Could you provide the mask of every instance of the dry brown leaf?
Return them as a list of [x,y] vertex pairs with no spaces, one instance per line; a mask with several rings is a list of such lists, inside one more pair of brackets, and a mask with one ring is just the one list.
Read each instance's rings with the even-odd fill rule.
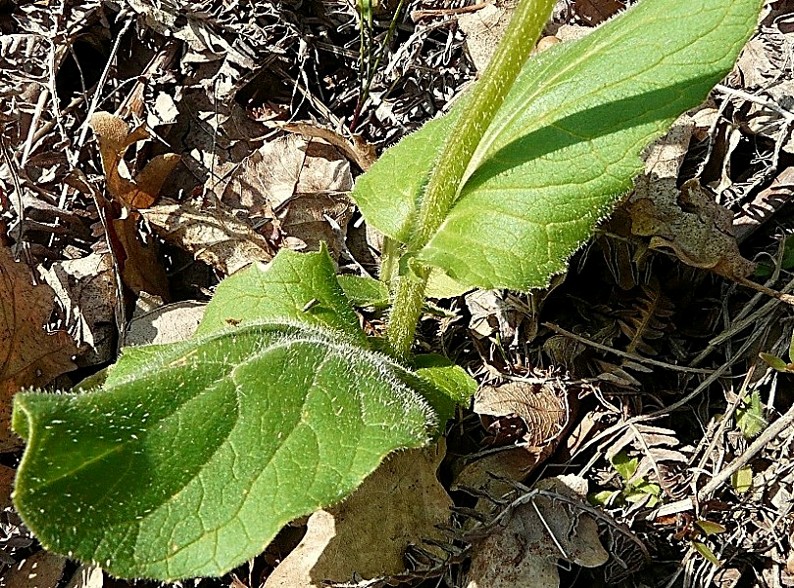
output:
[[317,251],[321,241],[326,243],[333,258],[337,260],[345,245],[345,238],[347,225],[353,215],[353,206],[347,197],[342,194],[306,193],[288,201],[279,213],[281,231],[286,235],[285,242],[291,249]]
[[610,18],[626,7],[626,0],[574,0],[572,8],[574,13],[578,19],[584,22],[589,26],[593,27],[598,25]]
[[648,150],[645,175],[636,180],[636,188],[625,207],[632,219],[632,234],[651,237],[650,246],[657,249],[671,248],[681,260],[691,266],[708,269],[729,278],[743,278],[753,272],[754,264],[741,256],[732,230],[733,214],[715,202],[713,196],[694,179],[688,181],[679,189],[676,185],[679,168],[687,151],[693,127],[692,119],[685,115],[680,118],[669,132]]
[[117,306],[117,290],[113,266],[112,257],[109,253],[93,253],[83,258],[54,262],[49,269],[41,269],[40,272],[45,281],[50,285],[65,308],[64,327],[74,338],[81,350],[78,362],[81,366],[89,366],[111,361],[115,350],[115,341],[116,331],[114,310]]
[[276,568],[265,584],[265,588],[320,588],[324,580],[348,581],[355,572],[365,578],[397,575],[405,570],[403,555],[408,546],[421,544],[424,539],[446,540],[435,525],[448,524],[451,500],[435,475],[445,452],[443,444],[424,449],[403,451],[393,454],[347,499],[336,507],[316,512],[309,519],[307,533],[300,545]]
[[[541,448],[559,437],[568,424],[570,417],[570,411],[568,401],[568,392],[563,381],[558,378],[551,377],[532,380],[515,380],[499,386],[484,386],[476,393],[473,411],[481,416],[502,417],[517,415],[524,422],[526,429],[524,439],[530,447]],[[486,419],[491,422],[495,419]]]
[[194,334],[204,314],[206,303],[195,301],[184,301],[170,304],[134,316],[130,322],[125,339],[125,345],[164,344],[187,340]]
[[167,301],[169,297],[169,288],[168,279],[158,249],[157,244],[150,239],[148,243],[143,243],[138,227],[138,222],[141,217],[141,211],[135,210],[129,212],[125,218],[111,219],[108,224],[108,228],[123,282],[128,287],[137,295],[144,293],[158,298],[162,301]]
[[0,464],[0,509],[4,509],[12,505],[11,495],[13,488],[13,484],[15,475],[15,471],[13,468]]
[[128,148],[135,143],[150,138],[149,134],[143,124],[130,131],[128,124],[114,114],[99,111],[91,117],[90,126],[96,135],[106,179],[108,191],[116,201],[131,210],[150,207],[156,202],[163,183],[181,158],[174,153],[155,156],[133,179],[124,159],[124,156]]
[[[451,491],[461,491],[476,494],[484,493],[492,497],[501,498],[513,490],[513,486],[510,481],[522,481],[528,476],[538,463],[537,456],[525,447],[515,446],[500,448],[496,451],[482,456],[468,462],[457,475],[451,485]],[[489,500],[478,500],[474,509],[488,514],[494,505]]]
[[238,219],[225,207],[219,204],[211,210],[202,207],[201,203],[165,201],[153,207],[139,212],[155,229],[162,238],[192,253],[195,258],[209,264],[222,274],[230,274],[255,261],[269,262],[273,256],[272,249],[267,241],[253,230],[250,225]]
[[71,358],[78,352],[71,337],[64,331],[49,333],[44,329],[53,311],[54,293],[47,284],[33,285],[31,273],[25,265],[14,261],[10,251],[6,247],[0,246],[0,343],[0,396],[0,452],[12,450],[20,446],[22,442],[10,431],[11,400],[14,394],[24,387],[42,387],[58,376],[76,368]]
[[38,551],[11,569],[5,578],[6,583],[3,585],[7,588],[52,588],[57,586],[62,576],[67,560],[62,557],[46,551]]
[[516,5],[516,0],[496,0],[494,4],[488,4],[474,12],[460,16],[458,20],[458,26],[466,35],[466,45],[470,55],[478,71],[482,72],[492,57],[498,44],[502,37]]
[[367,171],[377,159],[377,152],[375,147],[358,135],[354,135],[351,141],[335,131],[327,128],[305,123],[287,123],[279,126],[288,132],[295,133],[308,137],[319,138],[325,140],[331,145],[339,149],[363,171]]
[[[608,562],[609,554],[600,543],[598,526],[595,520],[585,512],[568,503],[545,496],[537,496],[506,513],[505,520],[494,526],[490,535],[472,547],[472,558],[466,588],[554,588],[560,586],[556,560],[563,559],[584,567],[598,567]],[[579,501],[584,501],[587,493],[587,481],[576,476],[567,475],[539,481],[536,487]]]
[[288,135],[268,142],[241,161],[230,175],[230,180],[223,189],[221,198],[224,204],[233,209],[244,209],[252,216],[272,216],[272,210],[294,196],[302,168],[306,158],[307,139],[297,135]]

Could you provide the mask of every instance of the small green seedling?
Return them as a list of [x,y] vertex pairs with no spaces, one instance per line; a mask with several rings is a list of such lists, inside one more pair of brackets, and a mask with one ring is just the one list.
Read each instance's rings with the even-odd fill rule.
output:
[[788,356],[789,361],[787,362],[783,359],[775,355],[763,352],[759,353],[759,357],[771,367],[779,372],[788,373],[794,373],[794,332],[790,341]]
[[[386,235],[380,285],[362,289],[360,281],[338,280],[329,254],[280,252],[268,266],[255,265],[221,282],[196,335],[184,343],[126,349],[100,389],[60,394],[23,392],[14,399],[13,427],[28,443],[17,474],[14,501],[21,517],[48,550],[100,565],[115,576],[166,579],[220,575],[260,553],[286,522],[344,499],[395,449],[422,446],[441,433],[456,404],[467,401],[475,386],[462,370],[434,356],[412,356],[415,329],[429,291],[438,291],[438,285],[525,290],[545,286],[611,209],[642,169],[641,150],[666,130],[680,113],[699,104],[731,67],[756,24],[762,0],[645,0],[581,40],[556,46],[527,61],[555,1],[520,0],[501,45],[473,91],[445,115],[390,149],[357,183],[353,195],[368,224]],[[372,340],[362,331],[344,286],[362,300],[380,305],[386,291],[391,305],[386,341]]]
[[736,413],[736,422],[737,426],[742,433],[745,439],[751,440],[759,435],[765,430],[768,425],[765,414],[765,409],[760,397],[760,393],[756,389],[749,397],[745,397],[737,408]]
[[648,481],[642,478],[635,477],[640,461],[636,458],[629,458],[625,451],[620,451],[610,460],[613,467],[623,481],[623,488],[619,490],[597,492],[590,497],[591,502],[598,505],[621,503],[632,503],[643,502],[648,507],[652,508],[659,504],[662,493],[661,487],[657,484]]

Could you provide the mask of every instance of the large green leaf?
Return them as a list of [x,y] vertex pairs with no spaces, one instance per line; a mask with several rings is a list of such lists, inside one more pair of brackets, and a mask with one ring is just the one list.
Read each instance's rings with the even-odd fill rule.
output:
[[[567,259],[590,234],[596,222],[608,214],[617,197],[631,189],[631,180],[641,169],[640,152],[682,112],[700,103],[713,85],[725,75],[754,28],[762,0],[646,0],[579,41],[559,45],[529,61],[483,139],[469,167],[467,177],[448,216],[417,257],[464,283],[485,288],[507,287],[520,290],[546,285],[551,275],[563,270]],[[353,195],[368,221],[390,237],[408,242],[425,183],[450,125],[440,121],[421,130],[391,149],[358,183]],[[458,116],[465,103],[453,109],[452,116]]]
[[366,345],[366,338],[359,326],[359,321],[337,280],[335,266],[324,246],[318,253],[298,253],[282,249],[269,264],[255,263],[225,279],[218,287],[212,300],[208,305],[196,334],[203,335],[227,328],[231,325],[244,325],[250,322],[275,321],[293,322],[321,327],[326,327]]
[[23,519],[47,549],[86,561],[94,561],[114,575],[166,579],[220,574],[258,554],[287,521],[336,502],[355,489],[387,453],[397,448],[421,446],[428,440],[436,424],[434,413],[422,396],[402,382],[416,377],[383,356],[343,342],[329,329],[262,323],[217,332],[175,345],[128,349],[110,374],[103,390],[79,394],[23,393],[15,397],[14,428],[29,443],[17,474],[15,504]]

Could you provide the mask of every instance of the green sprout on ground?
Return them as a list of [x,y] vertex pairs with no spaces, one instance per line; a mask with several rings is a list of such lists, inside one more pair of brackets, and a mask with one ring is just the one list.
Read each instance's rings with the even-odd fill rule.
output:
[[179,344],[126,349],[99,389],[61,394],[27,392],[16,395],[12,426],[28,443],[17,475],[14,499],[17,510],[45,548],[82,561],[96,562],[114,576],[165,579],[220,575],[260,553],[286,522],[342,500],[354,491],[391,451],[424,445],[442,433],[457,404],[466,403],[476,386],[463,370],[436,357],[412,355],[415,332],[430,287],[442,280],[460,287],[531,289],[545,286],[589,236],[642,169],[641,151],[687,109],[697,106],[728,71],[756,25],[762,0],[645,0],[579,41],[561,44],[528,59],[554,4],[553,0],[520,0],[502,43],[474,89],[447,114],[391,148],[358,182],[352,195],[369,225],[386,236],[380,285],[371,286],[369,293],[389,292],[390,311],[386,343],[365,335],[344,288],[359,280],[339,280],[327,251],[302,255],[282,250],[268,266],[255,265],[221,282],[195,337]]

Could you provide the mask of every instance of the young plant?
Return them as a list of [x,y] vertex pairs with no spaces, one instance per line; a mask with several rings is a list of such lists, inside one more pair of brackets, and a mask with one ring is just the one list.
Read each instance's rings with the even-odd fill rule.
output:
[[[100,389],[62,394],[20,393],[14,401],[13,427],[28,443],[17,474],[14,499],[18,512],[47,549],[98,564],[116,576],[162,579],[220,575],[259,553],[287,521],[344,499],[393,449],[422,446],[441,432],[456,403],[465,402],[475,387],[465,373],[433,356],[411,357],[411,346],[429,282],[451,279],[466,287],[526,289],[544,286],[588,236],[641,169],[640,152],[682,112],[698,104],[730,68],[756,23],[762,0],[645,0],[582,40],[556,46],[523,65],[550,12],[554,0],[521,0],[502,43],[475,89],[448,114],[397,144],[357,183],[353,196],[369,224],[387,236],[381,274],[393,297],[386,345],[365,336],[327,253],[299,254],[283,251],[266,267],[257,264],[221,282],[196,335],[184,343],[126,349]],[[347,279],[343,284],[361,295],[361,284]],[[383,286],[369,289],[369,296],[384,292]]]

